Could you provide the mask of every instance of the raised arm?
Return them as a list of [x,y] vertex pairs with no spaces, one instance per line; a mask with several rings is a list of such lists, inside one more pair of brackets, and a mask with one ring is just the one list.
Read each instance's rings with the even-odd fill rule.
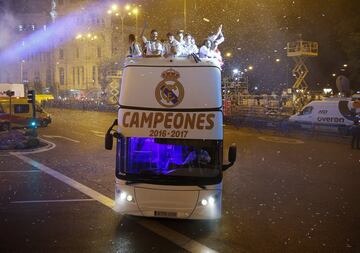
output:
[[218,29],[217,33],[214,34],[209,36],[209,40],[213,41],[217,40],[217,39],[222,33],[222,25],[220,25]]
[[140,36],[142,39],[145,44],[147,41],[146,37],[144,36],[145,30],[147,26],[147,22],[145,20],[144,24],[143,29]]

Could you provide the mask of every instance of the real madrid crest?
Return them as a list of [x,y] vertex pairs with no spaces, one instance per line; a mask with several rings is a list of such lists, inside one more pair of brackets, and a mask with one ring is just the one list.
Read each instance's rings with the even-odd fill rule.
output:
[[182,84],[177,80],[180,76],[179,72],[176,71],[172,69],[168,69],[161,74],[161,76],[164,80],[161,81],[157,86],[155,92],[155,97],[159,104],[166,107],[174,107],[181,103],[184,97],[184,88]]

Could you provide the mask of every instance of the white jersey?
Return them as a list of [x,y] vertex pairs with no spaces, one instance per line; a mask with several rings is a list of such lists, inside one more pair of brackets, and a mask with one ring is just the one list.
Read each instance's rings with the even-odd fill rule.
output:
[[137,42],[133,42],[129,47],[129,50],[128,55],[130,55],[132,57],[138,57],[142,56],[142,50],[141,52],[140,46]]
[[181,51],[180,55],[183,56],[188,56],[194,53],[197,54],[199,51],[198,47],[196,45],[192,44],[186,44],[186,43],[181,47]]
[[146,54],[147,55],[162,55],[164,50],[163,47],[162,43],[158,40],[147,40],[145,36],[143,36],[143,40],[145,44]]
[[176,40],[174,40],[171,42],[168,41],[164,43],[163,48],[164,46],[163,54],[166,55],[176,55],[174,56],[180,55],[181,51],[181,47],[179,42]]
[[200,48],[199,53],[200,58],[216,58],[216,56],[213,50],[212,50],[204,45]]

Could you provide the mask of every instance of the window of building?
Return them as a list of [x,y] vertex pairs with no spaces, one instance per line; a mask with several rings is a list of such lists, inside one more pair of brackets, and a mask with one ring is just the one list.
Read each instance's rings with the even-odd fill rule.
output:
[[81,69],[81,85],[84,85],[84,66],[82,66]]
[[80,83],[80,67],[77,67],[77,84],[79,87]]
[[46,72],[46,84],[49,85],[50,85],[52,79],[51,76],[51,69],[47,69]]
[[59,49],[59,59],[63,60],[64,58],[64,50],[63,49]]
[[21,81],[25,82],[28,82],[28,72],[27,71],[23,71],[23,78],[22,76],[23,80]]
[[96,66],[93,66],[92,71],[92,78],[93,86],[95,86],[96,80]]
[[20,113],[29,113],[30,108],[29,105],[30,104],[14,104],[14,112],[15,114]]
[[98,83],[101,84],[101,71],[99,67],[98,70]]
[[64,77],[64,68],[60,67],[59,70],[59,75],[60,85],[64,85],[64,80],[65,82]]
[[97,57],[100,58],[101,58],[101,47],[97,47]]
[[75,84],[75,79],[76,81],[75,74],[75,67],[73,67],[72,70],[72,82],[74,86]]
[[34,74],[34,81],[35,83],[39,83],[41,78],[40,77],[40,72],[39,71],[35,71]]
[[76,58],[79,58],[80,52],[79,53],[79,48],[76,48]]

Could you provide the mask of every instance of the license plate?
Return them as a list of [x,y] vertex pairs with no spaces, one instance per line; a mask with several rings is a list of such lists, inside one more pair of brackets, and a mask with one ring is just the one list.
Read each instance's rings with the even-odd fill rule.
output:
[[177,213],[175,212],[158,211],[157,211],[154,211],[154,216],[159,217],[164,217],[175,218],[177,217]]

